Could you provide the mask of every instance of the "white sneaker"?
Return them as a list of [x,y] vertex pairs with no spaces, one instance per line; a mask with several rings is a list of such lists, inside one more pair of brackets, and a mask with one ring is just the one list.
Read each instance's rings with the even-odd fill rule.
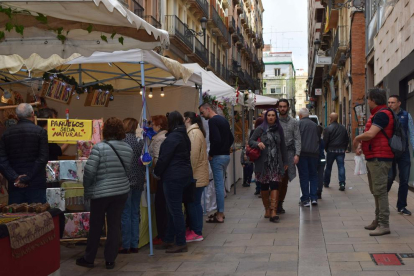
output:
[[317,200],[312,200],[312,205],[314,206],[318,205]]

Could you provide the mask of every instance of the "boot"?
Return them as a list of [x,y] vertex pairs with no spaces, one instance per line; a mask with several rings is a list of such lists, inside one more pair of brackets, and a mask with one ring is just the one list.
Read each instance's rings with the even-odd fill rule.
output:
[[173,245],[173,246],[169,248],[164,252],[167,253],[175,253],[188,252],[188,250],[187,245],[177,246],[179,245]]
[[270,219],[268,219],[272,222],[277,222],[279,221],[279,217],[277,213],[277,208],[279,196],[279,191],[277,190],[272,190],[270,193],[270,200],[271,204],[270,205],[271,212]]
[[265,209],[265,213],[264,218],[270,218],[270,211],[269,206],[270,208],[269,197],[269,191],[261,191],[262,201]]
[[278,214],[282,214],[286,213],[285,209],[283,207],[283,201],[279,201],[278,203],[277,212]]
[[376,229],[378,225],[378,221],[377,220],[373,220],[371,224],[367,226],[363,227],[367,230],[374,230]]
[[389,225],[383,225],[379,224],[377,228],[373,231],[368,234],[371,236],[380,236],[390,234],[390,230]]

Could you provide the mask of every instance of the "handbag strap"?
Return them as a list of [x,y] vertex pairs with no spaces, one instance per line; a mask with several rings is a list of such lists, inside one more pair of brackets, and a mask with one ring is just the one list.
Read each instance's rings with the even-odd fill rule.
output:
[[112,146],[109,142],[105,141],[103,142],[110,146],[115,153],[119,159],[126,173],[126,168],[123,161],[118,153],[113,146],[113,144]]

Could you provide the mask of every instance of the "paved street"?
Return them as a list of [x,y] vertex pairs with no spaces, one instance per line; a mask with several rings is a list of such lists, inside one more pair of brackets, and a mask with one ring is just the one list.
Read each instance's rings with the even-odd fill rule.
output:
[[[405,276],[414,275],[414,259],[403,258],[404,266],[376,266],[368,253],[414,253],[414,217],[399,215],[395,209],[398,184],[395,183],[390,195],[391,217],[391,235],[380,237],[370,237],[363,226],[369,224],[374,218],[373,208],[374,202],[368,188],[366,176],[361,177],[353,175],[353,154],[347,154],[346,162],[347,176],[346,192],[338,191],[337,168],[334,169],[330,188],[324,191],[318,207],[307,208],[298,206],[300,190],[298,178],[290,183],[285,208],[288,212],[282,216],[280,223],[274,224],[263,218],[264,211],[261,200],[253,195],[254,187],[243,189],[239,183],[237,195],[229,194],[226,200],[226,219],[224,224],[205,224],[204,229],[205,241],[189,244],[189,252],[181,254],[166,254],[161,251],[155,251],[155,256],[150,258],[148,246],[141,250],[139,254],[125,255],[118,255],[115,269],[111,271],[105,269],[102,248],[100,248],[94,270],[75,266],[75,259],[83,254],[84,246],[72,248],[61,247],[61,275],[141,275],[145,276],[166,275],[221,275],[314,276],[355,276]],[[409,192],[408,209],[414,212],[414,193]]]

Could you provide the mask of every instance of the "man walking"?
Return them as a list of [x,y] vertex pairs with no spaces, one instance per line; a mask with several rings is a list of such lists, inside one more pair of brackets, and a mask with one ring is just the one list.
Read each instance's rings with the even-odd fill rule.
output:
[[16,203],[46,203],[46,170],[45,170],[49,155],[48,148],[48,140],[46,131],[42,127],[34,125],[34,114],[32,106],[23,102],[16,109],[16,113],[19,120],[17,125],[12,126],[6,130],[0,140],[0,171],[7,179],[9,183],[9,204]]
[[224,222],[224,185],[226,169],[230,161],[230,148],[234,141],[234,138],[230,130],[230,126],[227,120],[223,117],[217,114],[212,106],[207,103],[203,103],[199,108],[201,116],[208,120],[210,145],[209,156],[210,165],[212,170],[215,185],[217,206],[217,213],[206,222],[213,223],[220,223]]
[[317,170],[318,172],[319,145],[320,137],[318,133],[318,129],[317,124],[312,121],[309,117],[309,110],[306,108],[302,108],[299,113],[300,120],[299,125],[301,140],[301,149],[299,161],[297,165],[298,169],[302,194],[300,202],[302,206],[309,207],[311,200],[312,205],[317,205],[317,199],[318,177]]
[[326,159],[326,165],[324,177],[324,186],[329,187],[330,182],[331,178],[331,174],[332,168],[334,161],[336,161],[338,168],[339,188],[340,192],[345,190],[345,166],[344,162],[345,158],[345,153],[347,146],[349,142],[349,138],[345,127],[337,122],[338,120],[338,113],[331,113],[329,119],[330,117],[330,125],[324,130],[323,134],[323,138],[325,145],[325,150],[327,154]]
[[288,182],[293,180],[296,176],[296,169],[295,165],[297,165],[299,161],[299,157],[301,152],[301,139],[299,127],[299,122],[288,115],[290,107],[288,99],[280,99],[278,103],[279,107],[279,117],[280,123],[283,129],[288,155],[288,169],[285,173],[279,186],[279,202],[277,212],[282,214],[286,212],[283,207],[284,198],[285,199],[288,187]]
[[397,209],[399,213],[407,216],[412,215],[410,211],[406,209],[407,204],[408,188],[408,183],[410,174],[411,158],[409,148],[409,143],[408,141],[409,139],[414,150],[414,125],[413,120],[410,114],[406,111],[400,108],[401,104],[400,97],[397,95],[391,95],[388,100],[388,107],[393,110],[398,117],[406,135],[406,151],[398,158],[394,158],[391,168],[388,175],[388,185],[387,189],[389,193],[392,186],[394,180],[396,176],[396,167],[398,164],[399,178],[399,185],[398,194]]
[[368,91],[367,102],[371,112],[371,115],[366,125],[364,133],[354,138],[353,145],[356,150],[356,154],[359,155],[363,152],[367,161],[368,177],[370,190],[374,197],[375,201],[375,220],[370,224],[364,228],[368,230],[373,230],[369,236],[378,236],[390,234],[389,217],[390,212],[389,207],[387,188],[388,174],[391,167],[394,155],[388,143],[388,139],[382,132],[384,130],[388,137],[392,137],[393,133],[394,122],[393,113],[386,108],[387,99],[385,90],[375,88]]

